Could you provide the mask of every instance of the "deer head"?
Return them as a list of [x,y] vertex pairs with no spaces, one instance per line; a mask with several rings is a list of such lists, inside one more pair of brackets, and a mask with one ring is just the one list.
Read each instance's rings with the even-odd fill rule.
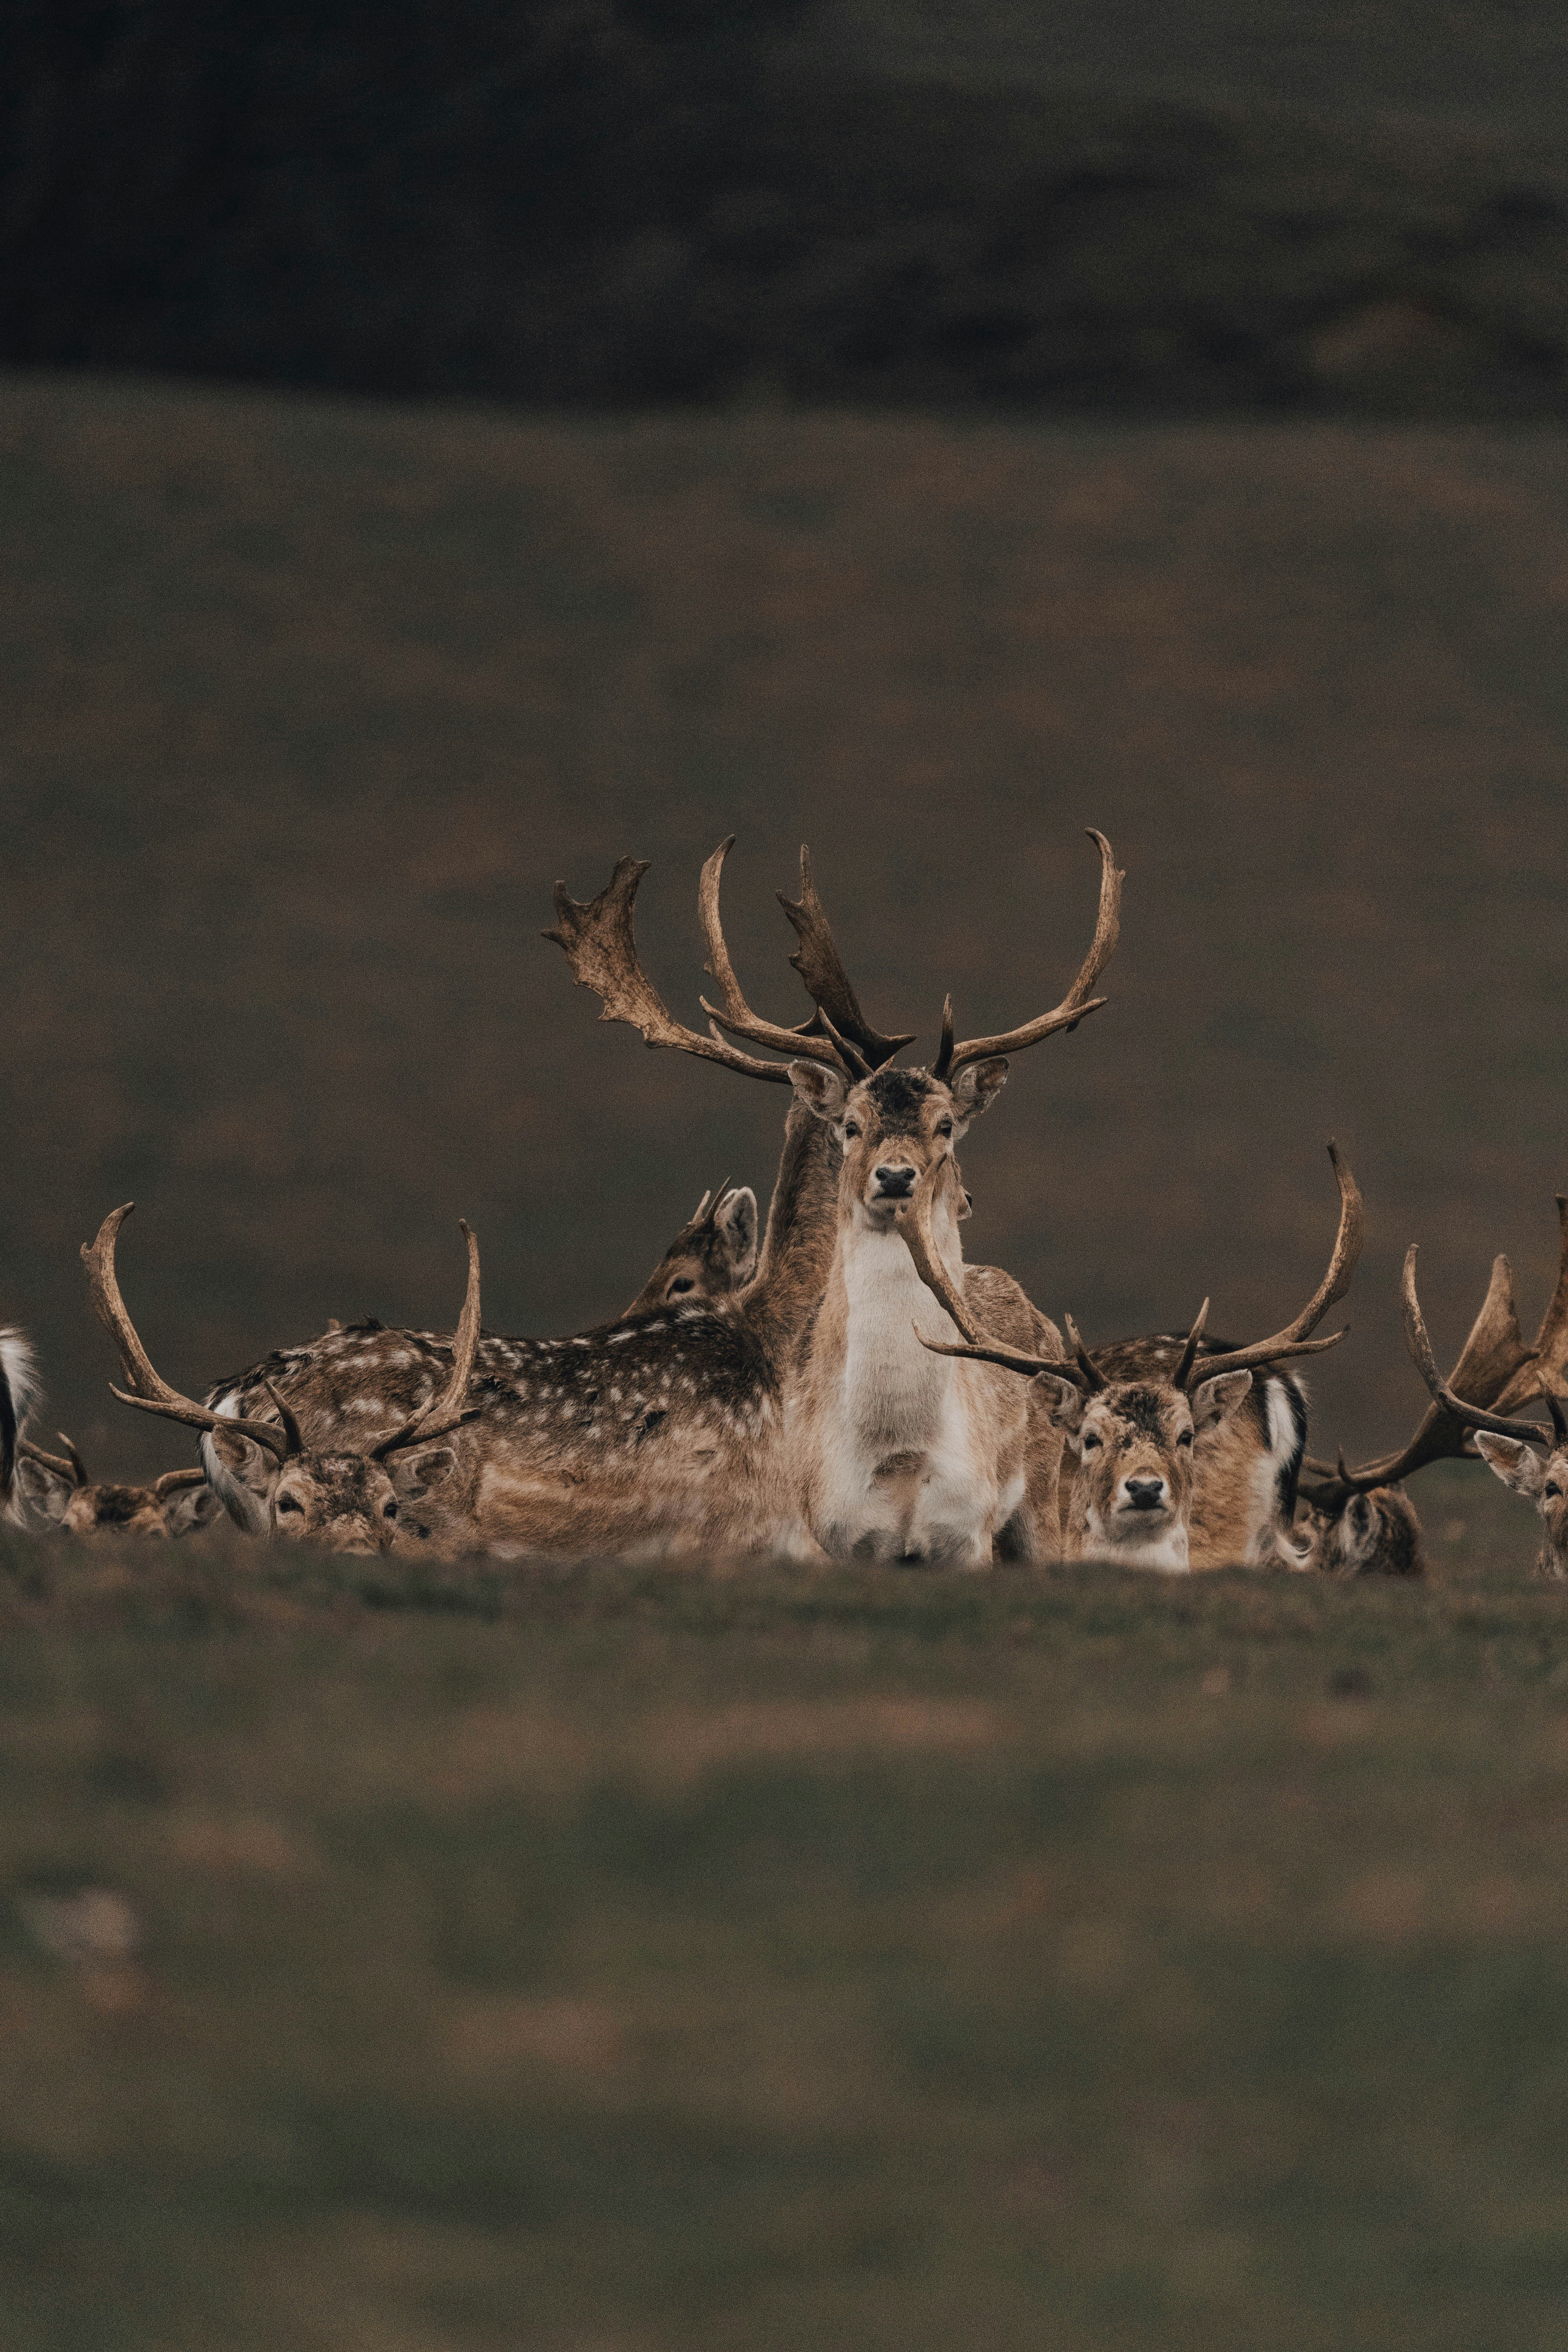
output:
[[[1552,1368],[1539,1346],[1532,1362],[1517,1370],[1504,1391],[1510,1399],[1527,1369],[1542,1381],[1532,1394],[1527,1388],[1520,1402],[1545,1402],[1552,1422],[1550,1433],[1534,1422],[1484,1410],[1458,1395],[1453,1383],[1441,1376],[1421,1310],[1415,1286],[1416,1246],[1413,1244],[1406,1255],[1402,1286],[1407,1345],[1436,1406],[1439,1408],[1452,1434],[1445,1449],[1455,1456],[1463,1453],[1465,1433],[1474,1433],[1477,1448],[1497,1476],[1507,1486],[1534,1504],[1543,1532],[1536,1571],[1555,1581],[1568,1577],[1568,1415],[1552,1381]],[[1552,1325],[1552,1309],[1549,1309],[1543,1334]],[[1436,1458],[1429,1448],[1423,1459]]]
[[1077,1462],[1070,1517],[1080,1548],[1144,1556],[1151,1564],[1184,1567],[1196,1449],[1234,1414],[1252,1386],[1253,1369],[1321,1351],[1343,1339],[1343,1331],[1320,1340],[1310,1336],[1330,1307],[1348,1290],[1363,1243],[1363,1203],[1353,1175],[1332,1143],[1328,1147],[1342,1196],[1340,1222],[1327,1272],[1307,1307],[1280,1331],[1244,1348],[1200,1356],[1209,1302],[1205,1300],[1170,1378],[1109,1381],[1084,1346],[1071,1316],[1063,1318],[1074,1355],[1071,1361],[1041,1358],[1004,1345],[978,1328],[938,1248],[930,1209],[942,1171],[933,1165],[919,1184],[899,1225],[921,1276],[963,1335],[958,1344],[921,1339],[933,1353],[993,1363],[1036,1381]]
[[189,1467],[165,1473],[148,1486],[92,1482],[73,1441],[61,1432],[64,1456],[52,1455],[26,1437],[19,1440],[20,1482],[27,1501],[53,1526],[72,1536],[120,1535],[166,1539],[184,1536],[219,1516],[223,1507],[201,1467]]
[[[400,1507],[386,1463],[407,1447],[425,1446],[453,1431],[479,1409],[465,1402],[479,1334],[479,1244],[465,1223],[460,1225],[468,1251],[468,1287],[454,1343],[452,1374],[443,1392],[384,1439],[359,1452],[323,1452],[306,1446],[298,1421],[270,1383],[266,1384],[278,1422],[226,1417],[175,1391],[156,1373],[124,1307],[114,1265],[118,1232],[135,1204],[128,1202],[107,1217],[93,1244],[81,1248],[95,1311],[117,1346],[130,1391],[110,1388],[120,1402],[204,1431],[212,1450],[213,1482],[231,1515],[247,1532],[316,1545],[341,1553],[373,1553],[392,1548]],[[259,1491],[232,1475],[245,1463],[247,1443],[260,1448],[265,1468]]]
[[644,1286],[624,1312],[621,1320],[664,1306],[723,1298],[744,1286],[755,1271],[758,1251],[758,1212],[755,1193],[749,1188],[731,1189],[727,1182],[703,1195],[693,1216],[679,1234]]
[[1303,1497],[1295,1533],[1296,1541],[1307,1545],[1300,1565],[1343,1578],[1381,1575],[1422,1577],[1427,1572],[1419,1518],[1402,1486],[1386,1485],[1353,1491],[1341,1507],[1322,1510]]
[[[701,1000],[710,1032],[704,1036],[674,1020],[642,968],[633,933],[632,907],[647,864],[625,857],[604,892],[592,902],[576,903],[556,884],[557,926],[544,934],[565,950],[576,982],[601,996],[604,1017],[637,1027],[649,1045],[676,1047],[751,1076],[793,1085],[797,1100],[837,1135],[846,1154],[839,1198],[868,1222],[887,1230],[925,1169],[951,1156],[958,1139],[1005,1082],[1008,1055],[1076,1024],[1107,1001],[1090,993],[1119,938],[1121,877],[1104,835],[1090,832],[1101,859],[1100,903],[1094,940],[1075,982],[1058,1007],[1006,1033],[955,1043],[951,999],[944,1004],[939,1052],[929,1068],[896,1070],[888,1066],[912,1037],[883,1035],[868,1023],[837,949],[803,848],[800,901],[779,898],[801,944],[791,960],[815,1005],[811,1020],[792,1029],[755,1014],[739,985],[724,940],[720,915],[720,878],[734,837],[723,842],[702,868],[699,907],[707,949],[706,969],[717,982],[720,1003]],[[765,1062],[726,1042],[731,1036],[789,1058]],[[955,1212],[963,1213],[962,1188],[955,1191]]]

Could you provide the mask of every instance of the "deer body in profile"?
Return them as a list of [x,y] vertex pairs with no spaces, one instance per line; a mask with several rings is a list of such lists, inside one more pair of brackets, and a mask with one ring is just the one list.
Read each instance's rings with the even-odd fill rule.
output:
[[[1257,1405],[1258,1388],[1280,1379],[1279,1363],[1336,1345],[1342,1333],[1322,1340],[1310,1337],[1329,1307],[1347,1291],[1362,1245],[1362,1199],[1348,1166],[1330,1145],[1341,1194],[1341,1219],[1328,1269],[1312,1299],[1292,1322],[1268,1339],[1236,1349],[1205,1338],[1207,1301],[1184,1340],[1166,1334],[1089,1352],[1068,1318],[1074,1359],[1058,1362],[1037,1349],[1021,1349],[973,1317],[933,1242],[928,1188],[918,1191],[901,1233],[921,1281],[948,1309],[959,1339],[921,1341],[931,1351],[972,1363],[989,1363],[1034,1383],[1064,1433],[1061,1550],[1068,1559],[1110,1558],[1123,1565],[1180,1573],[1196,1567],[1243,1565],[1269,1555],[1288,1523],[1289,1500],[1274,1490],[1277,1465],[1267,1431],[1241,1427],[1244,1408]],[[1260,1517],[1268,1539],[1260,1549],[1256,1521]]]

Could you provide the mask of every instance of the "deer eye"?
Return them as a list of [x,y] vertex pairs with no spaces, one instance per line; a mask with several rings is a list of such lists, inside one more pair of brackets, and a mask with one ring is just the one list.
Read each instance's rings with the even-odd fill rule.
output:
[[951,1137],[953,1131],[953,1121],[951,1117],[944,1117],[938,1123],[935,1131],[939,1137]]
[[301,1502],[291,1494],[284,1494],[278,1498],[277,1508],[279,1513],[287,1512],[302,1512],[304,1507]]
[[1086,1452],[1099,1448],[1100,1442],[1100,1438],[1092,1433],[1085,1433],[1081,1439],[1082,1450]]
[[845,1121],[843,1131],[846,1138],[850,1139],[858,1138],[861,1132],[859,1123],[850,1118]]
[[384,1506],[383,1516],[389,1519],[395,1519],[398,1515],[398,1504],[395,1501],[389,1501]]
[[1194,1442],[1194,1433],[1190,1430],[1184,1430],[1178,1434],[1177,1443],[1179,1446],[1191,1446]]
[[1546,1496],[1556,1497],[1560,1496],[1562,1492],[1561,1485],[1554,1481],[1546,1484],[1542,1491]]
[[674,1296],[688,1293],[695,1287],[694,1280],[688,1277],[681,1277],[670,1282],[666,1296]]

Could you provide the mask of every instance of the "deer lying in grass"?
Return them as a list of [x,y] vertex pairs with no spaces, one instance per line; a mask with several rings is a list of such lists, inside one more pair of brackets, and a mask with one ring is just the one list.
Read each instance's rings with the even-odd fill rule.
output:
[[[271,1391],[277,1422],[227,1417],[179,1394],[156,1373],[124,1307],[114,1265],[119,1230],[135,1204],[127,1203],[106,1218],[93,1244],[81,1248],[94,1308],[119,1351],[129,1391],[111,1389],[119,1401],[202,1431],[206,1480],[237,1523],[251,1534],[310,1543],[339,1553],[365,1554],[388,1550],[395,1540],[400,1507],[387,1463],[403,1453],[426,1448],[457,1430],[477,1410],[467,1402],[479,1334],[479,1279],[478,1244],[466,1224],[461,1225],[469,1255],[468,1288],[445,1389],[377,1443],[350,1449],[313,1449],[306,1444],[298,1421],[282,1398]],[[235,1474],[249,1447],[269,1465],[260,1488]]]
[[1544,1580],[1568,1580],[1568,1414],[1551,1381],[1553,1369],[1537,1358],[1521,1370],[1524,1379],[1543,1383],[1518,1397],[1518,1402],[1545,1402],[1552,1422],[1550,1433],[1531,1420],[1507,1416],[1469,1403],[1440,1374],[1415,1288],[1417,1249],[1413,1244],[1405,1258],[1403,1290],[1407,1343],[1435,1405],[1459,1431],[1473,1433],[1479,1452],[1503,1484],[1533,1504],[1542,1530],[1541,1547],[1534,1563],[1534,1575]]
[[749,1188],[731,1188],[727,1182],[710,1192],[705,1192],[691,1220],[682,1228],[643,1287],[617,1319],[623,1321],[663,1307],[730,1297],[755,1274],[758,1254],[758,1212],[755,1193]]
[[27,1504],[50,1526],[76,1537],[108,1535],[169,1539],[184,1537],[222,1515],[222,1506],[202,1468],[190,1467],[166,1472],[148,1485],[91,1481],[77,1447],[63,1432],[59,1433],[66,1455],[55,1456],[24,1436],[18,1443],[18,1479]]
[[[1120,877],[1102,845],[1101,914],[1089,960],[1065,1004],[1009,1037],[954,1049],[947,1031],[945,1067],[922,1074],[885,1069],[909,1038],[881,1035],[864,1017],[803,856],[801,900],[783,902],[800,945],[793,960],[813,1002],[811,1019],[794,1030],[759,1019],[741,996],[722,935],[718,898],[727,841],[704,866],[700,901],[709,963],[725,1000],[703,1035],[675,1021],[642,968],[633,930],[633,902],[646,866],[626,857],[596,899],[577,903],[558,885],[554,929],[577,981],[601,996],[604,1018],[637,1026],[648,1045],[690,1053],[747,1077],[798,1087],[754,1277],[728,1297],[646,1308],[611,1325],[556,1340],[486,1339],[477,1362],[481,1416],[452,1442],[458,1467],[433,1498],[415,1497],[432,1540],[495,1549],[683,1553],[878,1549],[927,1554],[925,1532],[898,1528],[898,1481],[910,1483],[909,1454],[943,1438],[943,1400],[960,1382],[930,1379],[906,1326],[859,1283],[852,1339],[843,1313],[825,1304],[847,1215],[839,1181],[844,1122],[898,1125],[914,1104],[925,1150],[949,1153],[963,1122],[992,1097],[1005,1073],[1000,1046],[1030,1044],[1096,1009],[1088,988],[1114,940]],[[316,1444],[329,1444],[352,1415],[390,1419],[426,1391],[424,1337],[377,1331],[333,1333],[210,1392],[210,1406],[264,1415],[268,1377]],[[1019,1405],[1003,1475],[994,1463],[973,1487],[959,1456],[961,1535],[942,1528],[936,1549],[986,1559],[1009,1518],[1026,1530],[1026,1406]],[[860,1490],[848,1517],[803,1509],[804,1462],[823,1415],[851,1436]],[[894,1328],[893,1377],[903,1380],[916,1359],[916,1412],[892,1412],[874,1337]],[[1020,1340],[1049,1339],[1049,1328],[1003,1276]],[[789,1058],[764,1060],[729,1043],[721,1028]]]
[[[1317,1340],[1310,1337],[1327,1309],[1350,1288],[1363,1235],[1362,1201],[1352,1175],[1332,1144],[1329,1147],[1341,1192],[1341,1219],[1328,1269],[1313,1297],[1291,1323],[1268,1339],[1237,1349],[1205,1339],[1207,1300],[1184,1340],[1164,1334],[1088,1352],[1070,1317],[1066,1321],[1075,1357],[1069,1363],[1011,1347],[976,1319],[969,1296],[958,1290],[931,1215],[935,1171],[919,1186],[899,1230],[920,1277],[961,1336],[954,1342],[921,1334],[922,1345],[937,1355],[994,1365],[1035,1382],[1066,1436],[1060,1549],[1067,1559],[1110,1558],[1123,1565],[1173,1572],[1255,1561],[1278,1549],[1288,1524],[1288,1501],[1277,1492],[1273,1402],[1267,1393],[1280,1362],[1331,1348],[1344,1334]],[[1260,1493],[1267,1500],[1267,1545],[1260,1545],[1257,1525]]]
[[1462,1415],[1469,1408],[1503,1414],[1563,1381],[1568,1345],[1568,1197],[1558,1196],[1559,1260],[1555,1287],[1531,1346],[1525,1345],[1517,1318],[1509,1259],[1500,1254],[1494,1261],[1486,1297],[1455,1365],[1404,1448],[1350,1469],[1341,1454],[1335,1465],[1309,1458],[1304,1464],[1300,1493],[1309,1565],[1340,1575],[1423,1575],[1427,1571],[1418,1516],[1401,1481],[1437,1459],[1478,1459],[1469,1445],[1473,1427]]

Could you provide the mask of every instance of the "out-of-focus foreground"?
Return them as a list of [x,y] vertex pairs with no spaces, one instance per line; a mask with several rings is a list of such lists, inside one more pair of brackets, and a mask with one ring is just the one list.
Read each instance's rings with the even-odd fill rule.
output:
[[1568,1634],[1558,1597],[1504,1574],[1415,1590],[1260,1575],[1175,1581],[1115,1576],[499,1570],[449,1583],[401,1564],[267,1559],[197,1537],[188,1546],[95,1550],[12,1544],[0,1561],[0,2342],[18,2352],[336,2352],[347,2344],[416,2352],[784,2352],[784,2347],[1169,2347],[1548,2352],[1568,2289],[1563,2011],[1568,1987]]

